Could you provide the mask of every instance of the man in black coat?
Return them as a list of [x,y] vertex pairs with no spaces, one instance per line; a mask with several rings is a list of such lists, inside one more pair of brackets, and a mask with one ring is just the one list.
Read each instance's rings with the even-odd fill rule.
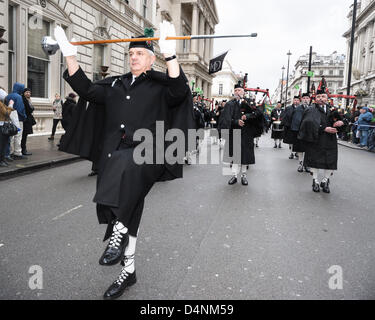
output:
[[[226,103],[224,111],[222,114],[221,129],[229,129],[229,148],[226,148],[224,156],[225,162],[232,162],[232,171],[233,175],[228,184],[233,185],[237,183],[239,174],[241,171],[241,179],[242,185],[248,186],[247,171],[250,165],[255,164],[254,142],[254,138],[259,135],[259,131],[263,124],[263,115],[261,111],[257,109],[255,104],[249,100],[244,98],[245,91],[240,84],[235,85],[234,96],[236,98]],[[234,159],[235,155],[234,148],[236,148],[234,137],[234,130],[240,130],[241,134],[241,160]]]
[[275,142],[274,148],[282,148],[281,143],[282,140],[284,135],[284,128],[281,124],[283,112],[284,112],[281,107],[282,105],[281,101],[279,101],[274,109],[272,110],[271,115],[272,132],[271,137]]
[[291,154],[289,158],[290,159],[294,159],[293,148],[293,144],[295,144],[297,139],[296,135],[291,129],[292,120],[296,109],[300,104],[300,98],[299,96],[295,96],[293,100],[293,104],[285,108],[285,110],[282,117],[282,123],[281,123],[284,127],[284,138],[283,142],[287,144],[289,144],[289,149],[291,150]]
[[[338,130],[344,126],[338,115],[331,113],[328,102],[328,94],[324,91],[318,90],[316,97],[316,103],[306,110],[303,116],[299,133],[298,138],[304,141],[305,149],[305,165],[311,168],[313,179],[313,183],[312,187],[314,192],[320,192],[321,187],[325,193],[330,193],[330,178],[337,169],[338,154],[337,137]],[[324,176],[320,185],[318,179],[319,169],[324,170]]]
[[[111,239],[99,261],[101,265],[109,266],[121,262],[124,267],[117,279],[104,294],[104,299],[115,299],[122,295],[125,289],[136,282],[134,259],[137,236],[146,196],[155,182],[171,180],[182,177],[182,167],[186,149],[177,151],[178,162],[166,149],[174,145],[171,140],[175,137],[170,129],[179,129],[187,136],[187,130],[194,127],[191,93],[185,76],[176,59],[176,41],[165,39],[169,36],[175,36],[174,25],[164,21],[160,26],[160,37],[159,46],[165,58],[168,70],[167,74],[154,71],[151,67],[156,60],[152,42],[132,42],[129,47],[130,73],[93,83],[87,78],[76,59],[77,48],[69,43],[62,27],[55,27],[55,37],[66,60],[68,68],[63,77],[81,97],[75,112],[76,117],[69,126],[68,131],[61,143],[61,150],[79,154],[90,159],[97,158],[99,170],[94,201],[97,205],[97,212],[99,223],[108,224],[105,240]],[[148,29],[142,37],[152,37]],[[85,100],[91,103],[87,109]],[[142,157],[151,153],[151,158]]]
[[305,111],[309,108],[311,100],[310,96],[307,92],[302,95],[301,104],[296,109],[293,115],[291,125],[291,131],[295,137],[295,141],[292,151],[297,153],[299,161],[299,166],[297,171],[301,173],[305,171],[306,172],[311,172],[304,164],[304,157],[305,149],[304,142],[297,138],[299,132],[302,119]]
[[34,109],[34,107],[31,101],[31,89],[25,87],[22,97],[25,108],[25,112],[27,117],[23,124],[22,137],[21,143],[22,153],[25,156],[30,156],[33,154],[27,150],[27,141],[28,135],[33,134],[33,127],[36,123],[35,119],[33,115]]
[[76,94],[74,93],[70,93],[66,98],[65,102],[63,103],[62,110],[62,125],[64,129],[64,130],[68,130],[68,127],[72,120],[74,110],[77,104],[75,98],[76,100]]

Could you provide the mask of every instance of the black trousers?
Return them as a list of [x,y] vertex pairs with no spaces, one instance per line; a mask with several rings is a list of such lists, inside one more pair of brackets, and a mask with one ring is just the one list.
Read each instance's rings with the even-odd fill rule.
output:
[[4,160],[6,149],[8,143],[8,139],[9,137],[2,134],[0,130],[0,162]]
[[22,136],[21,145],[22,151],[23,153],[27,151],[27,146],[26,148],[28,134],[24,132],[26,131],[24,130],[23,129]]
[[51,136],[54,136],[55,135],[58,123],[61,122],[62,124],[62,120],[60,119],[53,119],[53,125],[52,132]]

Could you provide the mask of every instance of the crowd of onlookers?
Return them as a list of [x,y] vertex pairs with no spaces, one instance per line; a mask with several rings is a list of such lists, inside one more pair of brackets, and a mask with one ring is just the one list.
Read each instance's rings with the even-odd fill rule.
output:
[[[27,150],[27,141],[28,135],[33,134],[33,126],[37,125],[33,115],[34,107],[31,98],[32,94],[31,90],[21,83],[15,82],[12,92],[8,94],[4,89],[0,87],[0,167],[7,167],[12,161],[26,159],[33,154]],[[66,129],[71,119],[73,110],[76,104],[76,95],[71,92],[64,103],[57,93],[52,107],[54,112],[54,116],[52,133],[48,140],[54,140],[56,129],[60,121],[64,129]],[[9,124],[16,130],[8,130]]]
[[366,148],[367,150],[371,151],[375,150],[375,109],[370,108],[366,107],[358,107],[360,108],[347,109],[346,111],[342,109],[338,109],[339,113],[345,121],[345,127],[343,131],[339,133],[339,138],[345,141],[350,142],[362,148]]

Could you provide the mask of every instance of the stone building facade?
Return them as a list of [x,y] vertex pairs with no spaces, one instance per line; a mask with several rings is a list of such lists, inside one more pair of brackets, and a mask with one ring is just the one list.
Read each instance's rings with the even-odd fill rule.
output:
[[237,84],[240,79],[238,75],[233,71],[232,67],[228,61],[224,60],[223,68],[220,72],[216,73],[216,76],[213,81],[212,98],[219,101],[224,100],[229,100],[233,99],[234,88],[235,84]]
[[[310,89],[313,83],[317,89],[323,76],[324,76],[331,94],[335,94],[342,93],[342,87],[344,82],[345,55],[334,52],[330,55],[321,55],[314,52],[312,56],[312,72],[314,72],[314,77],[311,78]],[[303,93],[307,92],[309,59],[309,53],[300,57],[295,64],[294,69],[289,76],[287,105],[291,103],[294,96],[299,94],[301,89]],[[281,81],[280,79],[278,86],[273,95],[273,102],[280,100],[281,92]],[[286,99],[286,81],[284,78],[283,89],[283,103]]]
[[[374,48],[375,32],[375,0],[362,0],[358,1],[356,26],[355,33],[354,49],[352,70],[351,93],[357,95],[357,98],[360,105],[375,105],[375,52]],[[349,60],[351,33],[353,10],[353,6],[351,6],[348,16],[348,30],[342,35],[346,38],[347,44],[347,58],[345,72],[344,86],[342,91],[346,94]]]
[[[41,49],[42,36],[52,35],[56,25],[60,25],[65,29],[69,39],[74,38],[78,41],[124,38],[141,35],[146,27],[155,28],[157,37],[159,24],[162,19],[170,20],[175,26],[177,34],[213,33],[218,19],[214,0],[197,0],[193,1],[179,0],[0,0],[0,25],[6,30],[3,37],[7,42],[0,45],[0,86],[10,91],[14,82],[18,81],[31,88],[33,93],[32,100],[36,109],[34,113],[37,123],[33,130],[37,133],[50,132],[52,125],[52,103],[56,92],[64,97],[72,90],[61,77],[65,69],[64,60],[60,52],[52,56],[46,56]],[[129,72],[128,43],[115,43],[106,45],[87,45],[78,47],[78,62],[91,80],[98,80],[106,76],[120,75]],[[196,81],[208,94],[213,78],[208,75],[208,62],[212,54],[213,40],[196,40],[189,42],[178,41],[177,53],[182,66],[189,79]],[[153,68],[159,71],[165,70],[165,63],[156,42],[155,45],[157,60]]]

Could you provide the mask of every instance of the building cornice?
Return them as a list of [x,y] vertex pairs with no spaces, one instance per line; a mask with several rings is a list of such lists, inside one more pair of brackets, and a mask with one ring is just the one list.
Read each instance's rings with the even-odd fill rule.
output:
[[[357,16],[356,23],[356,30],[358,30],[357,32],[360,32],[362,28],[359,30],[358,29],[359,25],[364,21],[368,14],[373,12],[375,9],[375,1],[373,1]],[[352,28],[350,26],[350,29],[343,34],[343,37],[347,38],[350,37]],[[372,19],[367,22],[370,23],[374,21],[375,19],[375,17],[372,18]]]

